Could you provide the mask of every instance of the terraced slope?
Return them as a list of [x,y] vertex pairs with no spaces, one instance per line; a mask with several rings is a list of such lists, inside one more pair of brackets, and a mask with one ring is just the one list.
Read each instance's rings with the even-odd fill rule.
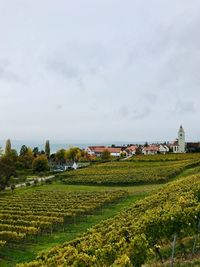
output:
[[60,226],[63,227],[68,223],[75,220],[76,217],[92,214],[94,211],[109,203],[112,203],[128,195],[127,192],[122,190],[110,190],[98,192],[99,191],[91,192],[67,192],[63,190],[60,191],[56,190],[39,190],[31,192],[25,192],[22,194],[17,194],[9,195],[6,197],[0,197],[0,241],[1,247],[7,243],[13,243],[22,242],[27,239],[30,240],[32,237],[51,232]]
[[44,267],[69,266],[140,266],[149,259],[158,258],[162,253],[162,247],[174,240],[174,249],[176,245],[176,240],[184,245],[184,241],[187,236],[193,241],[190,250],[195,250],[200,221],[200,175],[194,175],[171,183],[167,185],[157,193],[138,202],[117,216],[102,223],[93,228],[81,237],[52,249],[47,253],[42,254],[38,259],[30,263],[17,265],[21,267],[35,267],[42,266]]
[[[62,181],[66,184],[78,184],[101,185],[129,185],[159,183],[167,182],[170,179],[181,173],[184,169],[189,168],[196,165],[200,165],[200,157],[195,156],[193,159],[190,155],[182,157],[175,158],[168,154],[168,161],[166,156],[163,154],[165,160],[160,161],[158,156],[155,158],[154,156],[148,157],[147,155],[148,160],[143,161],[144,157],[133,157],[133,160],[124,161],[118,162],[110,162],[106,163],[96,164],[88,168],[68,172],[61,175]],[[169,159],[173,158],[173,160]]]

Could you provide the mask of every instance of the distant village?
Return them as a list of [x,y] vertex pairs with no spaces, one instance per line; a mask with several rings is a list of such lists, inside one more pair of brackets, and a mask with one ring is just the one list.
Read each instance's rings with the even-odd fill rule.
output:
[[162,154],[173,153],[181,153],[192,152],[190,153],[200,152],[200,142],[186,142],[185,139],[185,132],[182,126],[183,125],[181,125],[178,132],[178,137],[175,141],[171,142],[157,143],[148,144],[147,141],[144,145],[138,144],[132,144],[125,146],[126,145],[121,146],[117,146],[113,145],[109,147],[107,146],[88,146],[85,150],[86,154],[87,153],[91,156],[101,157],[104,151],[109,151],[111,156],[115,157],[119,157],[123,155],[125,157],[126,157],[139,154],[150,155]]

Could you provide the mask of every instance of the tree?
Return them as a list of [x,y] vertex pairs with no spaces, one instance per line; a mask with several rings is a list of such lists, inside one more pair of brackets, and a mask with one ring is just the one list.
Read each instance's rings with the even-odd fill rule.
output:
[[5,155],[9,155],[11,151],[11,142],[9,138],[6,142],[5,149]]
[[16,172],[15,167],[11,165],[3,159],[0,159],[0,185],[1,189],[5,189],[5,187],[9,185],[10,179],[12,176],[16,176]]
[[52,163],[56,161],[56,154],[54,153],[50,155],[50,160]]
[[48,159],[50,158],[50,143],[48,139],[45,144],[45,153]]
[[76,147],[72,147],[66,151],[66,159],[70,161],[78,161],[82,154],[81,155],[81,151],[80,148]]
[[135,155],[136,153],[136,155],[140,155],[142,152],[142,148],[140,144],[136,149]]
[[32,165],[33,171],[37,172],[48,171],[49,169],[49,165],[47,157],[44,155],[40,155],[36,157],[33,161]]
[[40,153],[38,147],[34,147],[33,150],[34,157],[37,157]]
[[111,155],[109,151],[109,149],[108,151],[107,149],[103,151],[102,156],[101,155],[102,160],[106,161],[111,159]]
[[22,152],[18,159],[18,168],[25,169],[31,169],[32,167],[32,163],[34,159],[34,154],[31,148],[26,148],[28,147],[24,146],[22,147],[20,152]]
[[22,145],[21,149],[20,150],[20,156],[25,156],[27,154],[28,150],[27,146],[26,145]]
[[1,158],[4,163],[11,166],[15,166],[17,165],[18,155],[16,150],[15,149],[11,149],[9,152],[7,151],[6,155],[5,152]]
[[64,164],[66,161],[66,150],[65,149],[61,149],[57,151],[55,157],[58,164]]
[[147,140],[144,145],[144,147],[148,147],[149,146]]

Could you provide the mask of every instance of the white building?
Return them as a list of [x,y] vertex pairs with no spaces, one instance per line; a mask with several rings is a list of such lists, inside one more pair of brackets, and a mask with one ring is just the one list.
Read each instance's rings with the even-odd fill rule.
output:
[[175,153],[185,153],[186,151],[185,133],[183,128],[182,125],[181,125],[178,132],[178,139],[171,144],[170,146],[174,154]]
[[138,146],[137,145],[134,145],[127,147],[126,152],[127,150],[128,155],[136,155],[136,150],[137,152]]
[[178,139],[176,140],[171,144],[170,143],[170,148],[171,148],[173,153],[179,153]]
[[178,136],[178,152],[181,153],[185,153],[186,151],[185,135],[184,128],[183,130],[182,124],[179,129]]
[[110,155],[116,157],[120,157],[121,153],[126,153],[127,155],[127,153],[124,149],[124,152],[121,147],[114,147],[98,146],[90,146],[85,149],[85,150],[88,154],[92,156],[101,157],[104,151],[106,151],[106,150],[110,152]]
[[166,145],[160,144],[159,147],[159,151],[162,155],[163,154],[169,153],[169,147]]

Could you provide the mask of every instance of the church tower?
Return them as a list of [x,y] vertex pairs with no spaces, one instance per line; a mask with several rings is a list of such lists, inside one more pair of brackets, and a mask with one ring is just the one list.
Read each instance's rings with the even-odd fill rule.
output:
[[185,153],[186,151],[185,135],[184,129],[183,128],[181,124],[178,134],[178,152],[181,153]]

